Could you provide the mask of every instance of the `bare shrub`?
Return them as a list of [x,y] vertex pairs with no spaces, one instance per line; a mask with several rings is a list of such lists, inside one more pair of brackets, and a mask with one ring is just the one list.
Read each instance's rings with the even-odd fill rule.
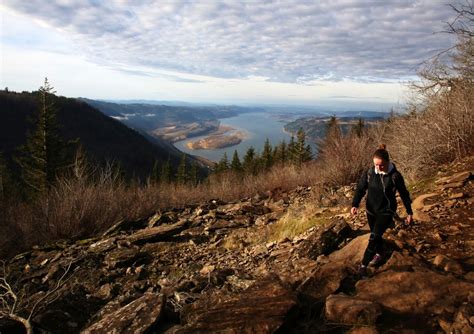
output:
[[320,148],[320,154],[318,158],[318,166],[321,170],[322,178],[326,183],[332,186],[346,185],[356,181],[360,176],[363,171],[370,163],[371,155],[375,149],[374,140],[366,133],[359,137],[353,134],[335,136],[321,143]]

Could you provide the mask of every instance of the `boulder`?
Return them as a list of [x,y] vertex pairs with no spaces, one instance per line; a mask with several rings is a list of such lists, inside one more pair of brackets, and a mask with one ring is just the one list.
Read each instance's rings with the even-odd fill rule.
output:
[[318,229],[315,230],[307,239],[302,242],[298,252],[300,257],[307,257],[314,260],[321,255],[327,255],[333,252],[344,239],[352,236],[354,232],[348,224],[343,219],[339,218],[334,220]]
[[441,314],[445,308],[450,308],[468,298],[469,292],[474,290],[474,284],[457,279],[451,276],[442,275],[424,268],[413,271],[396,271],[392,269],[382,272],[371,278],[366,280],[361,280],[356,283],[357,297],[362,299],[375,301],[384,307],[395,313],[415,315],[428,314]]
[[178,329],[176,333],[207,333],[211,332],[234,333],[273,333],[283,324],[285,317],[291,308],[296,305],[297,301],[296,297],[288,288],[284,287],[280,280],[274,276],[269,276],[258,282],[239,294],[225,296],[217,294],[208,298],[203,297],[183,310],[182,318],[186,324],[183,328]]
[[359,264],[362,260],[369,241],[370,233],[368,233],[359,236],[350,241],[347,245],[329,255],[329,262],[343,262],[348,265],[355,265]]
[[346,333],[350,334],[378,334],[379,332],[375,327],[367,326],[363,326],[359,327],[355,327],[351,329],[351,330]]
[[328,321],[346,324],[374,325],[379,315],[382,313],[380,305],[372,301],[364,300],[341,294],[337,295],[331,295],[327,297],[325,307],[325,316]]
[[150,331],[158,322],[162,314],[164,303],[164,298],[162,294],[148,292],[141,297],[131,302],[120,309],[104,315],[101,320],[93,324],[83,331],[82,334],[105,333],[144,333]]
[[131,264],[138,258],[140,251],[139,247],[133,247],[131,248],[118,248],[108,252],[104,259],[105,264],[110,268],[115,268],[121,266],[125,266]]
[[414,267],[422,267],[426,264],[421,260],[409,255],[401,253],[397,251],[394,251],[391,256],[388,260],[380,269],[380,271],[384,271],[390,269],[399,271],[404,270],[410,270]]
[[347,268],[342,262],[328,262],[320,267],[298,287],[297,291],[316,300],[325,299],[328,295],[332,294],[338,290],[343,279],[349,275]]

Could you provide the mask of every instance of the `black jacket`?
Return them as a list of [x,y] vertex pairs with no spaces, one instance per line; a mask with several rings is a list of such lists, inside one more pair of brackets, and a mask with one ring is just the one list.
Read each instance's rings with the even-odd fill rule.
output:
[[375,173],[374,167],[365,170],[360,179],[352,202],[352,207],[358,207],[367,190],[368,190],[366,205],[367,212],[372,215],[389,214],[393,215],[396,211],[397,206],[396,195],[396,191],[398,191],[408,214],[412,215],[411,201],[409,193],[406,187],[402,176],[393,165],[392,171],[384,175]]

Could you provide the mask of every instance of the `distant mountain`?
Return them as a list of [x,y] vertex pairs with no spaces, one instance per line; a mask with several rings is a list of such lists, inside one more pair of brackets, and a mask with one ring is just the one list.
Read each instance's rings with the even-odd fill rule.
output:
[[[127,176],[132,177],[146,178],[151,172],[155,163],[162,164],[169,159],[175,170],[180,160],[182,153],[168,142],[158,138],[154,138],[129,128],[117,120],[107,116],[95,108],[83,101],[71,98],[59,97],[54,97],[54,103],[57,109],[57,118],[61,127],[60,131],[65,139],[72,139],[79,138],[80,142],[90,157],[100,164],[106,161],[114,161],[120,164]],[[31,93],[27,92],[20,93],[0,91],[0,150],[9,161],[19,146],[25,143],[28,131],[33,131],[32,127],[28,120],[38,108],[38,92]],[[193,157],[188,156],[189,162],[196,161]]]

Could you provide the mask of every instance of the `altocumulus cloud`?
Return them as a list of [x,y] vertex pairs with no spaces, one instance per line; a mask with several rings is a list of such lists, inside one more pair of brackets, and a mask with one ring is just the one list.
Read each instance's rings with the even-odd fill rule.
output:
[[263,77],[273,81],[307,83],[316,80],[343,80],[374,81],[397,80],[414,75],[421,61],[452,44],[451,35],[435,33],[443,30],[445,22],[452,20],[453,14],[449,7],[441,1],[415,1],[411,0],[383,1],[342,0],[320,1],[136,1],[43,1],[37,0],[23,1],[3,0],[3,5],[19,13],[44,22],[68,35],[88,57],[102,64],[126,64],[224,78]]

